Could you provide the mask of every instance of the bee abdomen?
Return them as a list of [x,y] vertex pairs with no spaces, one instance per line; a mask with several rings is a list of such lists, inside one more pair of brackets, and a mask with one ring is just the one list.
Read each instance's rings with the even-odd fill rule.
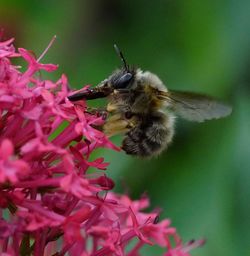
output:
[[161,149],[162,145],[158,143],[150,141],[149,139],[145,138],[139,142],[136,142],[132,140],[128,135],[123,141],[122,148],[127,154],[143,157],[147,157],[156,154],[154,153],[158,151]]
[[133,155],[141,157],[149,157],[160,154],[167,146],[171,141],[173,136],[173,125],[168,122],[165,116],[162,116],[158,114],[145,118],[141,124],[131,129],[126,135],[123,141],[122,148],[127,154]]

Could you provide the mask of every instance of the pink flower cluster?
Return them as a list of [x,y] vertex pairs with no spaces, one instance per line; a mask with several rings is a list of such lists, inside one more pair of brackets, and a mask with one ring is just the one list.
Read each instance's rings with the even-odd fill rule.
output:
[[[184,246],[174,228],[170,226],[170,220],[158,221],[159,212],[146,213],[142,211],[149,206],[149,199],[145,197],[133,202],[127,195],[119,195],[110,191],[114,186],[112,179],[106,176],[104,172],[108,165],[102,157],[91,161],[89,156],[96,148],[103,147],[119,151],[97,127],[103,124],[103,117],[86,112],[86,102],[72,104],[67,98],[70,92],[66,76],[62,75],[58,81],[43,80],[40,75],[41,69],[49,72],[54,71],[58,66],[51,64],[40,64],[41,57],[36,59],[31,52],[21,48],[16,52],[12,39],[0,43],[0,196],[0,255],[73,255],[90,256],[117,255],[138,256],[140,248],[145,244],[158,245],[165,248],[164,256],[189,256],[189,250],[202,244],[203,240],[193,241]],[[25,72],[20,72],[19,67],[12,65],[11,58],[22,57],[27,63],[27,68]],[[99,171],[88,173],[89,167],[93,167]],[[130,241],[134,240],[133,246]]]

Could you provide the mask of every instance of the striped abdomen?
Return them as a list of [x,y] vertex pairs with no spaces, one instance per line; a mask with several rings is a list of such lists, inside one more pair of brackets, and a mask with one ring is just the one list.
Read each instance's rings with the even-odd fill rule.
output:
[[122,145],[122,149],[128,154],[129,154],[141,157],[149,157],[160,154],[167,146],[172,140],[173,134],[173,130],[174,120],[172,116],[165,114],[161,112],[153,112],[142,117],[138,125],[130,129],[125,135]]

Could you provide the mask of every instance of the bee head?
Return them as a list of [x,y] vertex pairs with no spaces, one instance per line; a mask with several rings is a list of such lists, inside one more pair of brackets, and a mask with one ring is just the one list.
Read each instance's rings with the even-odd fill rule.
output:
[[112,88],[117,89],[129,89],[133,83],[134,77],[134,76],[133,72],[130,72],[123,69],[115,71],[111,76],[110,75],[109,81]]
[[122,68],[116,70],[106,79],[100,83],[97,87],[107,88],[112,91],[113,90],[123,89],[127,89],[131,88],[135,79],[135,74],[136,72],[134,68],[130,68],[127,64],[125,59],[122,53],[117,46],[118,45],[114,45],[115,50],[117,54],[120,58],[122,62],[123,65]]

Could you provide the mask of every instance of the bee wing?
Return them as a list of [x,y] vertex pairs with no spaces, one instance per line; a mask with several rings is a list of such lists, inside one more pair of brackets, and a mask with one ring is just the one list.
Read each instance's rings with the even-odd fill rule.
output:
[[174,91],[162,92],[162,91],[158,93],[158,99],[164,100],[168,102],[168,107],[175,112],[175,113],[183,118],[191,121],[202,122],[206,120],[215,119],[221,118],[229,115],[232,111],[231,107],[220,102],[209,96],[204,95],[190,92],[184,92]]

